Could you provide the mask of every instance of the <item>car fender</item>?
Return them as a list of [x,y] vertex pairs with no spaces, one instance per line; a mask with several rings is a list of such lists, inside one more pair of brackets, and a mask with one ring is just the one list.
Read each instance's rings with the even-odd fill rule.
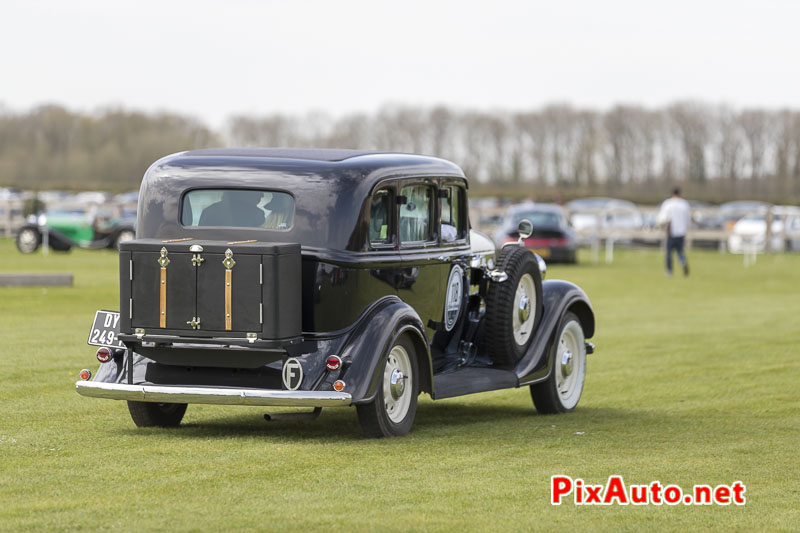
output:
[[535,333],[534,338],[524,357],[517,364],[514,370],[518,377],[521,386],[537,382],[547,378],[549,374],[551,363],[548,352],[559,325],[564,314],[571,311],[579,318],[586,338],[590,338],[594,335],[595,327],[595,321],[593,309],[587,295],[581,288],[574,284],[563,280],[549,280],[543,282],[542,288],[543,308],[543,315]]
[[[50,227],[46,227],[48,246],[57,251],[69,251],[75,244],[70,238],[63,233]],[[31,228],[36,230],[40,234],[40,238],[42,238],[42,245],[44,244],[43,231],[43,227],[33,224],[27,224],[21,228]]]
[[352,395],[352,404],[367,403],[374,399],[381,381],[383,368],[383,359],[393,342],[402,334],[409,334],[416,349],[421,391],[431,393],[433,380],[430,349],[423,322],[413,308],[396,296],[389,296],[382,299],[371,312],[364,315],[359,321],[347,341],[341,355],[347,366],[346,371],[341,378],[349,385],[346,391]]

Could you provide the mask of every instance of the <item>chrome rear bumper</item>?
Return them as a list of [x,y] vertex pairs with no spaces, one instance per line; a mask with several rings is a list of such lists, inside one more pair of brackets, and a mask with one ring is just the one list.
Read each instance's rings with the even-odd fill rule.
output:
[[76,391],[82,396],[122,400],[167,403],[185,403],[231,405],[284,406],[309,407],[346,406],[351,405],[351,394],[332,391],[296,391],[193,386],[175,386],[146,384],[136,385],[87,381],[77,381]]

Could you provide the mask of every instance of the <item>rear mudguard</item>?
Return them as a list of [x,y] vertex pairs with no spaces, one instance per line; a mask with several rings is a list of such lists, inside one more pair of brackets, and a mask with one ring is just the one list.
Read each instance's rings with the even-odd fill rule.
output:
[[532,342],[526,354],[517,364],[514,369],[521,386],[544,380],[548,377],[552,364],[548,352],[561,320],[564,314],[571,311],[579,318],[586,338],[590,338],[594,335],[595,325],[594,313],[590,302],[584,291],[575,284],[561,280],[549,280],[543,282],[542,290],[543,304],[543,313]]
[[347,385],[346,391],[352,394],[352,404],[367,403],[373,400],[377,392],[382,376],[382,367],[385,356],[396,339],[403,334],[408,335],[415,348],[420,378],[420,391],[431,393],[433,380],[430,350],[424,326],[419,316],[413,308],[395,296],[388,296],[379,301],[368,313],[361,317],[348,339],[341,353],[346,368],[340,377]]

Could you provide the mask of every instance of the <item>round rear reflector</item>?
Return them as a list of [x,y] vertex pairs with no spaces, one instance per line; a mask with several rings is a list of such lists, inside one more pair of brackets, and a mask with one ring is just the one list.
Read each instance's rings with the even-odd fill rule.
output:
[[84,369],[80,371],[80,378],[85,381],[90,379],[92,375],[91,371],[87,369]]
[[340,380],[338,380],[333,383],[333,387],[335,391],[340,392],[344,389],[346,385],[344,381]]
[[112,357],[112,353],[110,349],[106,347],[100,347],[96,353],[97,358],[100,363],[105,363],[109,361]]
[[329,371],[333,371],[338,370],[341,366],[341,362],[342,364],[341,358],[336,355],[330,355],[326,360],[326,367]]

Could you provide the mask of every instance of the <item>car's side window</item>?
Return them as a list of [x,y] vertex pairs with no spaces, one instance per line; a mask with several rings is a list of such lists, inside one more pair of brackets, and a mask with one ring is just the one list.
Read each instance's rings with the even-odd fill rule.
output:
[[466,232],[464,201],[464,193],[462,188],[454,185],[447,185],[442,187],[440,197],[441,221],[441,233],[443,242],[453,242],[465,238]]
[[426,185],[410,185],[401,188],[401,199],[399,225],[401,243],[426,242],[432,240],[434,235],[432,222],[433,218],[433,187]]
[[393,243],[394,239],[394,233],[392,225],[392,208],[394,204],[391,191],[387,189],[377,191],[372,197],[370,209],[369,236],[370,244],[374,246],[389,245]]

